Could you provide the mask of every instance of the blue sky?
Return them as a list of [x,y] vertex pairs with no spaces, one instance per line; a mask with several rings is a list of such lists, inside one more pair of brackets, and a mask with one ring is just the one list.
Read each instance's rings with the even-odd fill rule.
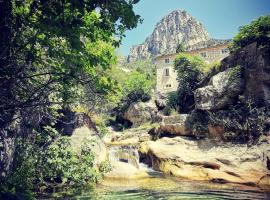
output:
[[174,10],[179,9],[185,10],[205,25],[211,37],[219,39],[228,39],[233,37],[238,31],[238,27],[250,23],[254,19],[262,15],[270,14],[270,0],[141,0],[134,8],[135,12],[140,15],[144,19],[143,24],[139,24],[137,28],[126,32],[126,38],[124,38],[119,52],[127,56],[132,45],[140,44],[153,32],[155,24],[162,19],[162,17]]

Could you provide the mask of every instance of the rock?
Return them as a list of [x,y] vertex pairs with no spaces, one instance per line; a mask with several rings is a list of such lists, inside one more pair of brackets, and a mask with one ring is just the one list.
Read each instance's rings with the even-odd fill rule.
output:
[[224,69],[230,68],[239,65],[244,68],[244,77],[246,82],[244,92],[244,96],[246,99],[250,99],[256,102],[263,104],[270,104],[270,45],[258,46],[256,42],[243,48],[231,55],[224,59],[221,64],[221,68]]
[[122,145],[120,146],[127,145],[138,145],[140,142],[147,141],[151,140],[152,136],[147,133],[153,128],[154,124],[150,124],[140,127],[127,129],[122,132],[116,132],[112,130],[114,129],[109,129],[109,134],[105,135],[103,139],[106,145]]
[[157,112],[158,112],[157,108],[155,104],[151,99],[150,101],[146,102],[142,102],[132,103],[127,110],[123,115],[123,119],[127,120],[131,122],[133,127],[137,127],[143,124],[148,122],[152,122],[156,121]]
[[108,153],[107,148],[102,140],[95,130],[91,130],[86,126],[82,126],[84,127],[76,128],[73,132],[71,138],[70,136],[71,142],[71,146],[73,149],[75,151],[80,154],[83,143],[87,141],[92,141],[93,143],[92,150],[95,156],[95,160],[94,162],[96,166],[100,165],[100,164],[108,159]]
[[112,170],[106,174],[105,175],[106,178],[121,179],[134,179],[148,177],[149,175],[144,171],[139,169],[132,165],[128,163],[116,161],[112,161],[111,164]]
[[263,158],[264,152],[270,150],[270,143],[265,141],[257,145],[248,148],[247,145],[240,145],[226,144],[226,146],[215,146],[209,149],[203,149],[199,147],[198,141],[197,141],[182,137],[176,137],[174,138],[163,138],[156,141],[150,141],[142,143],[139,150],[144,161],[149,164],[155,169],[174,176],[194,180],[206,180],[216,182],[225,183],[229,182],[234,183],[254,185],[259,184],[269,185],[269,179],[265,177],[269,172],[266,166],[266,162]]
[[264,187],[269,188],[270,184],[270,175],[264,175],[266,176],[262,177],[258,183],[258,184],[260,187]]
[[208,135],[206,135],[210,138],[217,139],[221,140],[219,139],[224,139],[225,128],[221,126],[218,126],[208,125]]
[[161,110],[165,108],[166,106],[166,101],[167,97],[166,96],[159,93],[157,95],[156,93],[155,101],[156,107],[157,105],[158,110]]
[[235,74],[238,69],[239,68],[230,68],[213,76],[210,82],[206,87],[198,88],[195,92],[194,94],[196,107],[197,109],[206,110],[216,110],[221,109],[232,103],[238,95],[242,93],[244,88],[244,79],[241,78],[237,76],[235,76]]
[[164,133],[178,136],[192,136],[192,132],[187,126],[187,120],[189,116],[188,114],[181,114],[179,115],[167,116],[163,116],[162,118],[162,122],[160,126],[157,131],[159,135],[160,134]]

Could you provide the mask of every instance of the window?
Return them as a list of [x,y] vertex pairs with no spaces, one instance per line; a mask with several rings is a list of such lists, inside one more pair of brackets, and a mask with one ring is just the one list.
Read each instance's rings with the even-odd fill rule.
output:
[[169,63],[170,62],[169,58],[166,58],[165,61],[165,63]]
[[228,49],[223,49],[221,50],[222,54],[224,54],[228,53]]
[[165,69],[165,76],[169,76],[169,69],[167,69],[169,68]]
[[207,56],[206,52],[202,52],[201,55],[203,57],[207,57]]

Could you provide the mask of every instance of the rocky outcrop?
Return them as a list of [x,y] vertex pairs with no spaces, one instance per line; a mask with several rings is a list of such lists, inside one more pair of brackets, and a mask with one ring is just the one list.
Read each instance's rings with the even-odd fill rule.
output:
[[151,100],[147,102],[140,102],[132,103],[127,110],[123,115],[123,119],[127,120],[130,122],[131,122],[133,127],[136,127],[148,122],[153,122],[157,120],[157,113],[158,111],[155,103]]
[[244,78],[246,83],[244,90],[244,95],[246,99],[250,99],[261,104],[270,104],[270,45],[260,46],[259,47],[257,43],[253,43],[243,48],[231,55],[224,59],[221,64],[221,69],[225,69],[230,68],[237,66],[241,66],[244,70]]
[[244,88],[244,79],[237,75],[239,74],[241,69],[240,67],[236,67],[234,68],[230,68],[213,76],[210,82],[207,86],[197,89],[194,94],[196,106],[197,109],[206,110],[216,110],[221,109],[232,103],[238,96],[238,95],[242,93]]
[[228,182],[252,185],[262,184],[267,185],[269,182],[268,171],[265,156],[264,156],[270,149],[270,138],[263,138],[257,145],[248,148],[247,145],[235,145],[229,144],[222,146],[214,146],[211,148],[207,145],[208,148],[202,148],[203,145],[198,141],[182,138],[184,137],[176,137],[174,138],[165,138],[155,141],[150,141],[142,143],[140,149],[141,159],[155,169],[177,177],[195,180],[206,180],[215,182],[226,183]]
[[128,57],[128,61],[131,62],[136,60],[147,59],[153,56],[160,54],[164,54],[175,53],[178,45],[182,44],[190,50],[193,48],[199,48],[193,45],[201,43],[200,47],[203,42],[209,41],[209,36],[204,26],[193,17],[185,11],[180,10],[176,10],[164,17],[161,21],[157,23],[153,32],[145,41],[145,42],[137,46],[133,46]]
[[122,132],[116,132],[112,129],[110,127],[109,132],[109,134],[105,135],[103,139],[105,143],[105,144],[110,145],[122,145],[120,146],[127,145],[137,145],[141,142],[147,141],[151,140],[151,135],[148,134],[148,132],[152,129],[154,125],[150,124],[148,125],[142,126],[140,127],[127,129]]
[[[221,65],[219,69],[213,69],[205,79],[201,83],[199,89],[196,90],[195,95],[196,107],[203,110],[215,110],[223,108],[228,104],[232,103],[240,93],[243,98],[241,101],[251,100],[261,106],[270,105],[270,45],[260,46],[256,43],[253,43],[241,49],[222,60]],[[230,79],[231,75],[235,74],[237,68],[241,68],[241,78]]]

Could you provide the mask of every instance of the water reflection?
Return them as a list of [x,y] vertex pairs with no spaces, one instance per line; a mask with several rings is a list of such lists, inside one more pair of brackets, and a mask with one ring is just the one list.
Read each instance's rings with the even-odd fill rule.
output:
[[99,185],[94,188],[86,188],[78,193],[78,191],[73,194],[71,193],[58,196],[58,199],[76,199],[111,200],[160,200],[205,199],[250,199],[254,200],[263,199],[270,199],[270,193],[259,188],[240,185],[224,184],[215,184],[206,182],[192,181],[181,180],[174,178],[158,176],[160,177],[153,177],[134,180],[129,180],[125,179],[121,180],[106,179]]

